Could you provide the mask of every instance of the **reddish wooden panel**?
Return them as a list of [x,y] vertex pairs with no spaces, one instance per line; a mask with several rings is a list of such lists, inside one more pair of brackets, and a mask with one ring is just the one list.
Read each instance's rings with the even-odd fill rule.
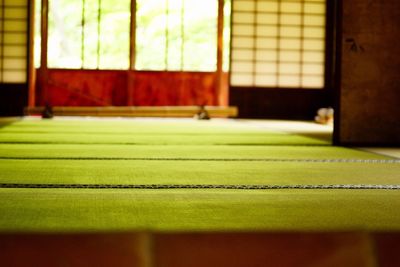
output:
[[[126,102],[126,71],[106,71],[84,70],[47,70],[47,81],[44,86],[40,86],[38,95],[43,97],[38,102],[39,105],[44,105],[46,102],[53,106],[123,106]],[[43,92],[40,92],[41,89],[47,91]]]
[[[221,90],[220,95],[218,95],[216,83],[217,83],[216,73],[194,72],[161,72],[139,71],[117,71],[95,70],[67,70],[52,69],[48,70],[38,70],[39,76],[36,95],[37,97],[36,105],[42,106],[47,103],[53,106],[166,106],[207,105],[227,105],[227,90]],[[224,75],[224,84],[227,89],[227,75]]]
[[175,105],[217,105],[216,90],[216,73],[177,72],[136,72],[135,75],[134,104],[137,105],[152,106]]

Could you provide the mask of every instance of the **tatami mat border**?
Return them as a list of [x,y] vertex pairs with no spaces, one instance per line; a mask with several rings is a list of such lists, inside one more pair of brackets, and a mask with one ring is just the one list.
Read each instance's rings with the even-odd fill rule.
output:
[[166,189],[211,189],[234,190],[262,190],[285,189],[309,189],[313,190],[322,189],[357,189],[362,190],[362,189],[385,190],[400,190],[400,185],[389,185],[367,184],[342,184],[320,185],[237,185],[205,184],[151,184],[29,184],[7,183],[1,183],[0,188],[29,189],[103,189],[149,189],[153,190]]

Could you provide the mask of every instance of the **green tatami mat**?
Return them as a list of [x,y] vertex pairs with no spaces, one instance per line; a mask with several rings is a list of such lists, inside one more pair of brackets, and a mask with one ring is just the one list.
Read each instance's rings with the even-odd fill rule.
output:
[[[0,232],[20,232],[161,231],[280,231],[330,231],[364,230],[381,231],[400,230],[400,191],[397,187],[400,183],[400,163],[390,158],[352,149],[331,146],[330,142],[282,131],[275,131],[268,127],[267,122],[257,123],[229,120],[196,121],[192,120],[114,120],[57,119],[53,120],[21,120],[0,128]],[[245,188],[193,189],[141,189],[17,188],[23,184],[39,186],[54,185],[125,185],[285,185],[348,185],[376,185],[376,189],[330,189],[295,189],[249,190]]]
[[268,162],[196,161],[159,160],[155,161],[141,160],[130,161],[112,160],[103,161],[95,160],[78,161],[74,160],[0,160],[0,183],[36,183],[41,184],[48,183],[115,184],[275,184],[279,185],[294,184],[399,184],[400,176],[400,164],[396,163],[332,163],[276,162]]
[[19,121],[20,121],[20,119],[15,117],[0,117],[0,129],[6,126],[8,126]]
[[112,190],[22,189],[0,189],[0,232],[30,232],[34,231],[43,232],[148,231],[315,231],[383,231],[400,230],[400,191],[348,190],[306,190],[245,191],[193,190]]
[[201,121],[190,119],[130,119],[126,120],[110,119],[87,119],[83,118],[75,119],[64,119],[57,118],[49,120],[33,120],[25,119],[14,121],[11,125],[9,120],[7,120],[7,127],[1,130],[5,132],[20,133],[84,133],[88,134],[93,133],[110,134],[108,133],[126,134],[133,133],[142,134],[158,132],[173,134],[198,134],[202,133],[206,134],[235,132],[239,133],[254,132],[264,132],[268,130],[234,120],[218,119],[214,119],[207,121]]
[[58,133],[14,133],[0,132],[0,143],[43,144],[128,144],[171,145],[175,144],[180,145],[204,145],[208,144],[213,145],[328,145],[329,143],[325,141],[303,136],[273,133],[268,132],[264,133],[248,133],[200,134],[166,134],[162,133],[124,134],[88,134],[76,133],[72,134]]
[[153,159],[163,158],[176,159],[262,159],[388,159],[387,157],[363,151],[341,147],[323,146],[244,146],[237,145],[235,146],[223,145],[214,146],[212,145],[204,145],[200,146],[196,145],[170,145],[166,146],[160,145],[105,145],[49,144],[0,144],[0,158],[53,158],[71,158],[94,159],[98,158],[105,159],[109,158],[134,159],[146,158]]
[[28,144],[32,143],[55,144],[130,144],[171,145],[175,144],[182,145],[203,145],[207,144],[214,145],[286,145],[328,145],[329,142],[309,137],[262,129],[245,125],[228,120],[222,121],[210,121],[206,122],[182,120],[183,121],[138,121],[132,120],[112,121],[106,120],[102,121],[68,120],[34,121],[25,120],[17,122],[2,128],[0,131],[0,143],[13,143]]

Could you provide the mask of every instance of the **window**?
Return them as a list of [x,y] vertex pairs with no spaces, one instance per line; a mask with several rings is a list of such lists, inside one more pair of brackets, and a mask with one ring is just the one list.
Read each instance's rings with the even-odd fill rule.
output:
[[230,47],[231,27],[231,0],[225,0],[224,3],[224,20],[223,41],[223,69],[224,73],[229,71],[230,59]]
[[116,1],[108,0],[49,0],[49,21],[48,44],[48,67],[53,68],[74,68],[97,69],[127,69],[129,65],[130,16],[130,0],[120,0]]
[[28,0],[0,0],[0,83],[25,83],[27,80],[27,35]]
[[[177,71],[216,71],[217,66],[218,20],[218,0],[121,0],[117,1],[107,0],[48,0],[48,28],[47,67],[51,68],[74,69],[129,69],[131,59],[135,70]],[[231,0],[225,0],[224,15],[224,49],[223,68],[226,72],[229,68],[230,13]],[[41,0],[36,0],[35,55],[35,68],[40,67],[40,34]],[[135,28],[131,30],[131,18],[135,20],[133,24]],[[137,14],[131,15],[131,10],[135,10]],[[131,40],[133,51],[131,51]]]
[[136,29],[136,69],[141,70],[206,71],[216,71],[217,46],[217,33],[218,1],[216,0],[145,0],[137,0]]
[[235,86],[298,88],[324,88],[325,24],[326,0],[234,0],[233,4],[232,45],[231,84]]
[[35,3],[35,14],[34,37],[34,64],[35,68],[39,68],[41,63],[40,61],[41,59],[41,11],[42,1],[40,0],[36,0]]

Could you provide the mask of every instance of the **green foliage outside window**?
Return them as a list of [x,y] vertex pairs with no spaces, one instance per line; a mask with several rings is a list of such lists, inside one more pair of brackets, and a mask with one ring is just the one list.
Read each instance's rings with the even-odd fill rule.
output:
[[[217,44],[218,0],[136,0],[136,34],[135,69],[140,70],[202,71],[216,71]],[[48,41],[48,68],[87,69],[129,69],[129,61],[131,6],[131,0],[49,0]],[[228,69],[229,55],[230,19],[230,0],[226,0],[224,12],[225,16],[224,41],[224,70]],[[36,0],[35,58],[36,66],[40,67],[40,14],[41,0]]]
[[127,69],[129,66],[130,0],[117,0],[119,1],[104,0],[100,1],[96,0],[49,0],[49,22],[48,45],[48,66],[51,68],[71,68],[100,69]]
[[49,0],[49,16],[48,39],[48,66],[51,68],[81,68],[81,27],[82,5],[82,0]]
[[162,1],[158,0],[137,0],[137,7],[136,55],[136,69],[168,70],[203,71],[216,71],[217,36],[218,0],[166,0]]

